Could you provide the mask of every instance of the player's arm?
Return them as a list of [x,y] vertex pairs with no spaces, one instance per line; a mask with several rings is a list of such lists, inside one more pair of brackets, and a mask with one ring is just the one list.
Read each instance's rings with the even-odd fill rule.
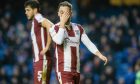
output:
[[103,55],[102,55],[95,45],[93,44],[85,33],[84,31],[83,34],[81,36],[81,40],[83,43],[88,49],[90,51],[101,59],[105,62],[104,64],[108,63],[107,62],[107,58]]
[[54,27],[56,26],[54,26],[50,29],[50,33],[52,38],[55,43],[59,45],[63,44],[63,43],[65,36],[65,25],[68,20],[70,16],[69,12],[64,12],[64,13],[60,15],[60,25],[58,31],[56,32]]
[[44,52],[48,52],[47,51],[50,47],[51,41],[51,37],[49,33],[49,29],[53,26],[53,23],[47,19],[45,17],[44,19],[41,23],[42,27],[45,28],[46,28],[47,34],[47,43],[45,49],[44,48],[41,52],[42,55],[46,53]]
[[57,32],[56,31],[54,27],[55,27],[55,25],[51,28],[50,29],[50,34],[52,38],[52,39],[55,43],[59,45],[63,44],[64,39],[65,35],[65,33],[64,35],[65,29],[63,28],[59,28]]
[[47,43],[45,49],[44,48],[41,52],[41,54],[44,54],[48,49],[50,45],[51,41],[51,39],[49,33],[49,28],[52,28],[50,27],[54,24],[53,23],[49,21],[49,20],[45,18],[40,14],[36,14],[35,17],[35,18],[38,22],[39,23],[40,23],[43,28],[46,28],[47,34]]

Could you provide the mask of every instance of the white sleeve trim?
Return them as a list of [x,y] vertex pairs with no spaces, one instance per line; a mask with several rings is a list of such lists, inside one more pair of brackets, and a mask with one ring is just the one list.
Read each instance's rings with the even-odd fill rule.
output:
[[85,33],[84,32],[81,36],[81,40],[83,43],[88,49],[88,50],[94,54],[98,51],[97,47],[93,44]]

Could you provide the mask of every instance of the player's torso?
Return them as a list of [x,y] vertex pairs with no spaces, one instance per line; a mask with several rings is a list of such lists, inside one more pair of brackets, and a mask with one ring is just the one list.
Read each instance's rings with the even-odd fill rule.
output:
[[[58,46],[57,47],[58,50],[63,47],[63,50],[58,52],[60,53],[58,54],[63,54],[57,58],[59,59],[63,59],[64,60],[59,60],[58,65],[59,63],[60,69],[58,70],[62,71],[79,72],[80,65],[79,58],[79,52],[80,38],[81,34],[80,36],[80,31],[77,25],[73,23],[72,22],[72,26],[70,30],[66,29],[65,30],[65,37],[63,42],[63,46]],[[62,66],[64,67],[61,67]]]
[[80,31],[78,27],[79,26],[77,26],[73,24],[73,26],[72,24],[70,31],[69,29],[65,29],[65,35],[64,42],[63,45],[64,43],[64,48],[72,46],[74,47],[78,47],[80,43]]
[[39,24],[35,18],[32,22],[31,32],[31,36],[33,48],[34,56],[34,61],[38,61],[39,59],[43,59],[43,57],[39,56],[40,53],[43,48],[45,48],[46,43],[47,39],[47,33],[45,29],[45,28],[42,27],[40,23]]

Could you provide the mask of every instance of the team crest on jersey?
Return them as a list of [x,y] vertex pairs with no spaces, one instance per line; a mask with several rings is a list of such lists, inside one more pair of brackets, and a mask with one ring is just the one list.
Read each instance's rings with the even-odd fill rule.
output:
[[80,31],[79,30],[75,30],[76,35],[80,35]]

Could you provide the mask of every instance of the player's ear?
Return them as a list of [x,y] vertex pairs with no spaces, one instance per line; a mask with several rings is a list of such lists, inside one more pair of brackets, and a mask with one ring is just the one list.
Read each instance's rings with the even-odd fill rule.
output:
[[60,16],[60,12],[59,11],[57,12],[58,16]]
[[71,17],[73,13],[71,12],[73,11],[70,11],[70,15]]
[[34,10],[33,8],[34,14],[38,12],[37,8],[34,8]]
[[72,15],[73,14],[71,10],[70,14]]

